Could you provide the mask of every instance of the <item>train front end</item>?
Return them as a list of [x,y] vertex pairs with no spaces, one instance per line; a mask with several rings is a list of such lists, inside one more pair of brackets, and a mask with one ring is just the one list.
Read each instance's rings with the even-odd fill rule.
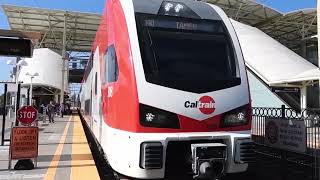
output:
[[233,173],[246,171],[251,154],[245,149],[250,149],[251,108],[248,81],[243,57],[237,36],[229,19],[221,9],[213,5],[201,2],[185,0],[120,0],[127,25],[137,93],[138,119],[134,130],[113,130],[109,131],[107,152],[109,163],[119,173],[133,177],[146,179],[161,178],[176,176],[183,180],[185,175],[195,178],[217,178],[227,173]]

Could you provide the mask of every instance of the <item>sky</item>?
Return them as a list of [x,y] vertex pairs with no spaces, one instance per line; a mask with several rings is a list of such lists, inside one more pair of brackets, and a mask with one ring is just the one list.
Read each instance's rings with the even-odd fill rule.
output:
[[279,11],[283,13],[285,13],[300,9],[311,8],[315,8],[316,6],[317,0],[256,0],[256,1],[266,5],[267,6]]
[[[105,0],[0,0],[0,5],[8,4],[11,5],[24,6],[45,8],[54,9],[75,11],[84,12],[88,12],[101,14],[103,10]],[[300,9],[309,8],[316,8],[316,0],[255,0],[267,6],[284,13]],[[6,61],[11,58],[4,57],[0,57],[0,80],[8,80],[10,71],[12,67],[6,64]],[[5,15],[1,7],[0,9],[0,29],[9,29],[8,23]],[[0,84],[0,95],[3,91],[3,85]]]

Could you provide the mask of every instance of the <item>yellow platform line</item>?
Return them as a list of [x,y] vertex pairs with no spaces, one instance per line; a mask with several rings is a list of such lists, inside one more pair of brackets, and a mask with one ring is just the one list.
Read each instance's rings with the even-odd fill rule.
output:
[[58,146],[56,150],[53,158],[51,162],[47,171],[44,179],[47,180],[54,180],[57,169],[61,156],[65,140],[66,140],[66,138],[70,124],[71,120],[72,117],[70,117],[68,122],[66,126],[60,139],[59,145]]
[[73,136],[72,151],[71,171],[70,178],[72,180],[99,180],[100,178],[92,156],[91,151],[88,145],[88,144],[79,116],[75,117],[74,118]]

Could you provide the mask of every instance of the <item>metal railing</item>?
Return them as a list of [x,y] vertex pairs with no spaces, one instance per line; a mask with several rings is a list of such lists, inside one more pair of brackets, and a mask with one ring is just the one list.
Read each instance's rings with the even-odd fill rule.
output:
[[[276,162],[280,162],[281,173],[282,179],[287,179],[286,173],[293,170],[288,167],[292,166],[289,164],[294,164],[300,171],[304,171],[306,175],[310,175],[311,179],[316,179],[320,178],[319,174],[320,174],[319,168],[320,160],[320,109],[305,109],[301,111],[297,111],[293,109],[282,106],[281,108],[253,107],[252,112],[252,131],[251,129],[252,139],[256,145],[256,150],[258,154],[263,155],[269,156],[269,159],[274,159],[272,163]],[[305,143],[306,151],[302,152],[291,150],[282,149],[278,147],[274,147],[267,142],[266,128],[266,123],[270,121],[269,118],[280,123],[285,122],[292,122],[293,125],[299,121],[299,123],[305,125],[301,128],[305,128]],[[310,173],[307,173],[307,170],[310,170]],[[268,128],[267,132],[271,132]],[[298,171],[296,169],[293,171]]]
[[307,149],[306,153],[311,155],[318,154],[320,147],[320,109],[305,109],[301,111],[297,111],[290,108],[285,108],[284,106],[281,108],[275,108],[253,107],[252,113],[253,117],[252,124],[252,137],[254,141],[258,144],[266,144],[265,139],[266,132],[265,125],[267,118],[271,118],[279,120],[304,121],[305,126],[306,130],[306,145]]

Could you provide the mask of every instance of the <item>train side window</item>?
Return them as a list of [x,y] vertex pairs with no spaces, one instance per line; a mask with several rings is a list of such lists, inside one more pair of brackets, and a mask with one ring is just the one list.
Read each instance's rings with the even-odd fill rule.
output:
[[97,71],[95,74],[95,95],[97,95]]
[[110,45],[107,50],[105,56],[105,67],[106,71],[105,76],[106,76],[105,78],[108,83],[112,82],[116,82],[117,81],[119,72],[118,67],[117,58],[115,49],[114,45]]

